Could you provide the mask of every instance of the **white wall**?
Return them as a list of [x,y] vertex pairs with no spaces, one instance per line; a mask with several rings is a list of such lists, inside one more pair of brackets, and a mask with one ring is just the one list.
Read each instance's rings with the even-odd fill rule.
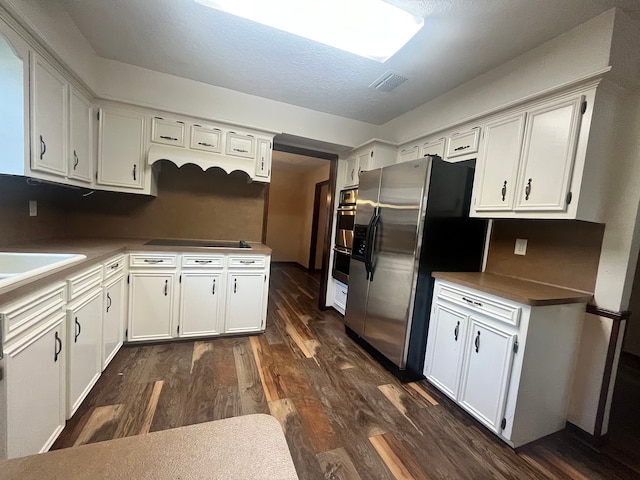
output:
[[608,67],[614,21],[616,10],[612,9],[556,38],[549,41],[536,48],[465,83],[401,116],[397,117],[382,126],[380,134],[385,138],[400,143],[416,138],[489,111],[564,83],[572,81]]

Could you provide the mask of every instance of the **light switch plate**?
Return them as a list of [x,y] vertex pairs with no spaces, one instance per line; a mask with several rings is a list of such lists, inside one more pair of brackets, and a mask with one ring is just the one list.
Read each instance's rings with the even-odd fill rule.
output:
[[528,240],[526,239],[516,239],[515,243],[514,254],[519,255],[526,255],[527,246]]

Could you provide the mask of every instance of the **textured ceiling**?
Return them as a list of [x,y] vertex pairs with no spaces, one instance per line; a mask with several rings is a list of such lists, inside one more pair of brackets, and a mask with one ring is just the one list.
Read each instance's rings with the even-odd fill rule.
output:
[[306,174],[323,167],[327,167],[329,163],[327,160],[285,152],[274,150],[272,154],[272,170],[276,170]]
[[[255,95],[374,124],[382,124],[416,107],[458,85],[594,17],[613,6],[619,6],[633,17],[640,18],[640,0],[387,0],[425,17],[425,27],[406,46],[384,64],[366,59],[217,11],[188,0],[57,0],[62,3],[98,55],[111,59]],[[389,94],[367,88],[369,84],[388,70],[410,79]]]

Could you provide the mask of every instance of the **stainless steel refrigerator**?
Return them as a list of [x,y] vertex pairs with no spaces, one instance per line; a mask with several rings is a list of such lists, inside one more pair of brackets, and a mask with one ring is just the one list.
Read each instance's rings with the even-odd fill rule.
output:
[[486,228],[486,220],[469,218],[475,160],[451,163],[436,157],[426,157],[421,159],[362,173],[360,177],[346,310],[344,320],[348,334],[366,348],[393,373],[407,380],[421,377],[424,359],[433,287],[432,271],[480,271]]

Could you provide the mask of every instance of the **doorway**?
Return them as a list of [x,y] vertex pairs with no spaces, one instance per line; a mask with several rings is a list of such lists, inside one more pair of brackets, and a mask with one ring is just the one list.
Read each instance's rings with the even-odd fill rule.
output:
[[279,144],[275,143],[273,148],[271,182],[265,193],[265,207],[263,223],[263,242],[272,249],[272,262],[284,262],[296,264],[310,272],[319,272],[318,307],[323,310],[327,308],[325,304],[329,271],[329,251],[331,243],[330,237],[333,227],[333,215],[338,155]]
[[312,241],[310,246],[309,257],[309,270],[322,270],[322,265],[323,257],[327,252],[324,251],[324,238],[327,232],[327,226],[331,211],[330,207],[331,202],[329,180],[317,183],[315,187],[312,230],[311,237]]

